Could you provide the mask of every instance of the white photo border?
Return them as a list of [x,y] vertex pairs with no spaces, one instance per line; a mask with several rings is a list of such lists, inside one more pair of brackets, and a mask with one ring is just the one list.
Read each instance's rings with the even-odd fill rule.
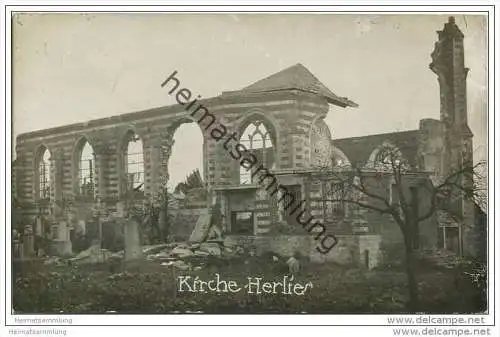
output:
[[[12,91],[11,18],[13,13],[27,12],[187,12],[212,13],[216,12],[301,13],[338,13],[367,14],[371,13],[384,14],[462,14],[481,13],[488,16],[488,174],[488,273],[490,284],[488,295],[489,313],[480,316],[485,317],[486,324],[480,326],[495,326],[496,320],[495,263],[497,259],[494,242],[500,242],[500,238],[495,230],[495,216],[496,194],[493,188],[497,171],[494,154],[496,149],[495,136],[495,98],[497,94],[495,64],[497,47],[495,43],[496,30],[495,21],[497,15],[494,6],[488,5],[463,6],[413,5],[372,6],[366,3],[362,5],[340,6],[321,5],[315,6],[219,6],[133,6],[129,5],[111,6],[106,5],[84,6],[5,6],[2,17],[2,24],[5,28],[4,38],[5,72],[4,95],[5,118],[2,122],[2,128],[5,132],[4,144],[0,158],[5,159],[0,168],[1,182],[0,186],[5,186],[5,193],[2,197],[2,211],[5,216],[4,228],[1,241],[4,246],[0,253],[5,262],[5,275],[1,279],[1,287],[5,290],[1,291],[0,301],[4,303],[5,316],[1,318],[7,327],[18,327],[23,325],[16,323],[16,318],[46,318],[71,319],[71,324],[57,324],[60,327],[103,326],[236,326],[256,325],[261,326],[308,326],[312,325],[346,327],[395,327],[388,324],[387,317],[416,317],[413,315],[355,314],[357,315],[303,314],[271,315],[263,314],[239,315],[208,314],[134,315],[112,314],[87,315],[83,314],[61,315],[12,315],[11,280],[11,260],[9,244],[11,237],[10,224],[11,200],[11,161],[14,149],[11,148],[12,140],[12,106],[11,95]],[[442,317],[474,317],[465,315],[438,315]],[[49,324],[43,326],[55,326]]]

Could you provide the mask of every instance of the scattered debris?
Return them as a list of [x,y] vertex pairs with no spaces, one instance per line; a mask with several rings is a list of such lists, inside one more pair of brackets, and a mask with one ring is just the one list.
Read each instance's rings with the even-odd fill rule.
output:
[[108,278],[111,280],[120,279],[122,278],[133,277],[133,275],[125,271],[125,272],[116,273],[109,276]]
[[176,255],[180,258],[185,258],[183,257],[191,256],[194,254],[193,251],[187,248],[176,247],[169,253],[172,255]]
[[[235,242],[221,240],[221,237],[200,242],[177,242],[160,244],[145,246],[141,248],[145,260],[159,263],[162,266],[184,270],[200,270],[213,263],[217,264],[239,256],[247,256],[255,257],[256,253],[254,249],[246,250]],[[51,257],[47,257],[43,263],[47,265],[54,264],[90,264],[108,262],[115,265],[124,260],[125,256],[124,251],[114,252],[100,248],[100,243],[95,242],[92,246],[71,258]],[[298,260],[290,264],[295,259],[291,258],[287,263],[291,271],[296,273],[298,269]],[[271,255],[273,263],[283,263],[286,259],[276,254]],[[120,278],[126,276],[124,273],[115,273],[121,269],[113,268],[111,278]],[[248,264],[248,261],[243,262]]]
[[142,249],[143,254],[155,254],[167,248],[172,247],[172,244],[170,243],[166,244],[162,244],[147,246],[143,246]]
[[221,251],[219,243],[211,242],[206,242],[202,243],[199,249],[208,253],[211,255],[219,256],[221,255]]
[[115,255],[110,251],[106,249],[102,249],[96,244],[81,252],[75,257],[68,260],[72,263],[101,263],[107,261],[111,257]]
[[63,264],[63,260],[59,257],[48,257],[44,262],[45,265],[56,264],[58,265]]
[[158,245],[155,249],[148,248],[146,251],[150,254],[145,254],[145,258],[150,261],[156,261],[160,262],[162,266],[171,267],[183,270],[198,270],[202,269],[208,259],[213,257],[221,261],[245,254],[245,250],[240,246],[233,242],[228,241],[226,242],[220,238],[215,239],[211,239],[201,242],[181,242],[166,244],[162,246]]
[[178,269],[183,270],[187,270],[191,269],[191,266],[187,264],[183,261],[181,260],[177,260],[172,263],[172,265]]

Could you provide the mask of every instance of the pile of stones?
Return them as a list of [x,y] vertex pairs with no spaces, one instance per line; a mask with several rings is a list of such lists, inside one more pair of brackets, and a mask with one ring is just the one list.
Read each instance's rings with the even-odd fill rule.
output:
[[[173,267],[180,270],[200,270],[208,259],[229,259],[244,255],[245,252],[243,248],[234,244],[224,242],[221,238],[218,240],[209,240],[202,242],[182,242],[168,243],[142,247],[142,254],[146,260],[150,261],[157,262],[164,266]],[[124,251],[114,253],[106,249],[101,249],[97,243],[73,257],[68,259],[64,259],[57,257],[50,258],[45,261],[46,264],[90,264],[101,263],[113,260],[119,261],[124,259]]]
[[166,248],[156,252],[150,251],[146,256],[146,260],[158,261],[165,266],[171,266],[181,270],[196,270],[201,269],[202,262],[198,266],[194,266],[195,261],[200,262],[209,257],[224,258],[230,258],[235,257],[244,253],[243,248],[226,243],[221,240],[208,240],[200,243],[193,243],[185,242],[168,244]]

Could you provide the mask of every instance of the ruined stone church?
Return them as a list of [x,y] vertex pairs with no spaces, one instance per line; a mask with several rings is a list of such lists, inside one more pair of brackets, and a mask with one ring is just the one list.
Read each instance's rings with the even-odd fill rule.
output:
[[[307,233],[279,204],[278,195],[270,196],[248,171],[230,156],[220,143],[203,130],[203,179],[207,195],[190,202],[181,202],[172,210],[181,220],[172,227],[180,239],[190,239],[202,219],[218,208],[224,238],[255,249],[258,255],[269,250],[286,256],[299,252],[315,261],[335,261],[340,263],[363,264],[370,268],[386,259],[392,247],[401,247],[402,239],[400,228],[387,215],[368,209],[360,209],[329,196],[328,183],[322,176],[325,166],[334,169],[364,168],[366,173],[376,175],[383,167],[382,149],[389,147],[397,150],[409,167],[404,177],[404,188],[418,196],[420,208],[429,208],[427,192],[416,187],[423,181],[437,182],[466,161],[472,161],[472,134],[467,123],[466,84],[467,69],[464,65],[463,35],[451,17],[440,32],[431,57],[430,69],[437,75],[440,87],[440,119],[423,119],[416,130],[332,140],[331,131],[324,119],[331,109],[357,108],[357,104],[347,98],[336,95],[301,64],[297,64],[241,89],[203,100],[203,105],[232,132],[240,136],[240,140],[297,200],[303,200],[303,217],[312,217],[323,224],[327,233],[334,233],[339,242],[324,255],[315,248],[314,233]],[[22,134],[16,139],[16,158],[13,170],[13,188],[19,211],[19,221],[31,226],[36,234],[50,236],[59,252],[70,252],[73,232],[80,231],[95,239],[103,240],[118,231],[112,221],[113,215],[126,213],[130,203],[154,202],[169,179],[168,168],[174,132],[182,123],[198,123],[180,104],[168,106]],[[460,221],[444,221],[439,212],[421,223],[418,242],[424,249],[443,248],[460,253],[474,253],[473,202],[461,198],[456,206],[462,216]],[[397,203],[393,180],[385,178],[382,189],[390,203]]]

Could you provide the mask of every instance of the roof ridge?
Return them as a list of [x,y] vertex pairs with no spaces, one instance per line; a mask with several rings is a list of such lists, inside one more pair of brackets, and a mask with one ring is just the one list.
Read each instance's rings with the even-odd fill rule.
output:
[[341,97],[335,94],[327,87],[307,68],[300,62],[294,65],[279,71],[253,83],[238,91],[243,92],[268,92],[280,90],[291,90],[296,89],[324,97],[329,103],[344,107],[357,107],[358,105],[345,97]]

